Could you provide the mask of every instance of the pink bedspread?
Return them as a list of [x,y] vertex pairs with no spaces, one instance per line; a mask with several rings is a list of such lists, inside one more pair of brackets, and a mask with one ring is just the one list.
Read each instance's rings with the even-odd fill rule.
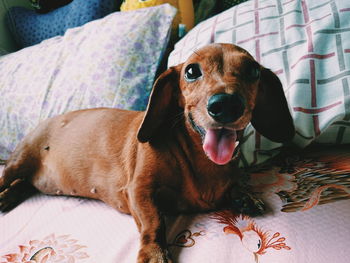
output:
[[[278,166],[257,170],[252,175],[252,182],[255,189],[264,192],[263,196],[271,211],[259,218],[251,218],[234,214],[228,210],[215,213],[167,218],[168,243],[175,262],[194,263],[202,262],[275,263],[348,263],[350,251],[350,160],[349,153],[342,154],[308,155],[295,160],[293,167],[284,171]],[[130,263],[135,262],[138,249],[138,233],[132,217],[118,212],[98,201],[67,197],[51,197],[37,194],[7,214],[0,214],[0,262],[53,262]]]

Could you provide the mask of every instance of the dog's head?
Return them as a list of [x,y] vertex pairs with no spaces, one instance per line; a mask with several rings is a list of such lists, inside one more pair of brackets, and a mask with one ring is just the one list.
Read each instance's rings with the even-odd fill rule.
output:
[[175,106],[181,108],[187,124],[202,137],[203,149],[211,160],[218,164],[226,164],[234,157],[239,141],[246,126],[250,121],[257,131],[267,138],[277,142],[285,142],[291,140],[294,135],[294,126],[283,91],[281,83],[276,75],[259,64],[248,52],[241,48],[230,44],[211,44],[194,52],[185,63],[170,68],[159,77],[155,83],[149,102],[143,122],[139,130],[138,139],[141,142],[149,141],[162,124],[165,118],[169,118],[171,110]]

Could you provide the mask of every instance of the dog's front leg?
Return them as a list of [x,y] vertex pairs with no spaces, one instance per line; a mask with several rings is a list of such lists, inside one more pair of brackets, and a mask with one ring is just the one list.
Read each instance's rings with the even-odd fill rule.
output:
[[164,219],[156,206],[152,197],[152,193],[145,193],[145,191],[134,191],[133,190],[134,194],[130,196],[131,212],[135,220],[139,230],[140,234],[140,248],[137,260],[138,263],[170,263],[172,262],[169,257],[167,249],[166,235]]
[[230,202],[229,200],[230,208],[231,208],[236,212],[242,214],[250,216],[258,216],[262,215],[265,211],[265,205],[263,201],[253,193],[248,185],[240,184],[239,184],[235,187],[230,190],[229,195]]

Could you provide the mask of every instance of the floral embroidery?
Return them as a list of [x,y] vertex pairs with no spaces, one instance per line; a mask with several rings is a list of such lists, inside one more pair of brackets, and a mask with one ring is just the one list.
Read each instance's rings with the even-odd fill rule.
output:
[[189,229],[188,231],[187,229],[182,231],[173,239],[175,240],[171,243],[167,245],[171,246],[186,247],[191,247],[195,245],[195,238],[205,235],[204,231],[194,232],[193,234]]
[[13,253],[5,255],[1,257],[1,263],[5,263],[14,262],[30,263],[61,262],[68,262],[72,263],[77,262],[85,262],[85,259],[89,258],[89,255],[82,250],[87,246],[78,245],[78,240],[70,239],[69,235],[56,236],[55,234],[51,234],[43,239],[42,241],[38,240],[33,240],[29,241],[27,245],[18,245],[18,252]]
[[283,249],[288,250],[292,249],[288,246],[287,246],[285,242],[286,238],[281,236],[279,232],[274,233],[271,238],[269,231],[264,231],[258,227],[254,220],[247,216],[234,214],[232,211],[226,210],[225,211],[215,212],[211,217],[220,223],[226,225],[222,230],[227,234],[232,234],[237,235],[240,239],[244,247],[253,254],[254,258],[257,263],[259,262],[259,257],[265,254],[267,249],[272,248],[276,250],[280,250]]
[[339,200],[350,199],[350,168],[348,164],[350,159],[349,154],[333,153],[329,151],[326,156],[308,156],[298,161],[294,165],[295,170],[291,175],[295,176],[295,181],[298,187],[292,191],[282,191],[277,193],[285,203],[281,211],[285,212],[306,211],[320,204],[325,204]]
[[350,198],[350,166],[349,164],[350,156],[346,149],[337,149],[336,151],[328,149],[325,151],[314,151],[292,158],[288,157],[284,160],[282,165],[273,161],[271,162],[270,166],[267,165],[256,168],[250,175],[251,180],[249,184],[253,186],[254,191],[270,194],[276,194],[281,198],[284,203],[281,212],[287,212],[306,211],[320,204],[324,204]]
[[250,177],[252,182],[250,183],[255,191],[262,192],[276,193],[282,191],[289,191],[287,192],[293,191],[297,188],[297,184],[293,175],[286,173],[281,173],[279,167],[273,167],[268,170],[260,170],[251,174]]

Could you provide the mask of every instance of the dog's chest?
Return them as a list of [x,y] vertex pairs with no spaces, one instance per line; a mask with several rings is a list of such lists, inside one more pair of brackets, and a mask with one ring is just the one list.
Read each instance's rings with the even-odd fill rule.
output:
[[180,184],[164,184],[155,191],[154,199],[157,206],[160,210],[166,213],[173,214],[184,212],[193,212],[206,211],[219,208],[223,202],[227,193],[232,187],[232,180],[220,178],[221,179],[216,178],[212,180],[206,180],[198,178],[186,178],[186,175],[184,179]]
[[195,181],[189,184],[188,187],[185,187],[186,191],[183,192],[183,197],[190,206],[196,209],[201,210],[209,210],[214,209],[219,207],[223,201],[226,194],[232,186],[232,181],[227,179],[227,180],[218,179],[213,178],[213,180],[202,182]]

